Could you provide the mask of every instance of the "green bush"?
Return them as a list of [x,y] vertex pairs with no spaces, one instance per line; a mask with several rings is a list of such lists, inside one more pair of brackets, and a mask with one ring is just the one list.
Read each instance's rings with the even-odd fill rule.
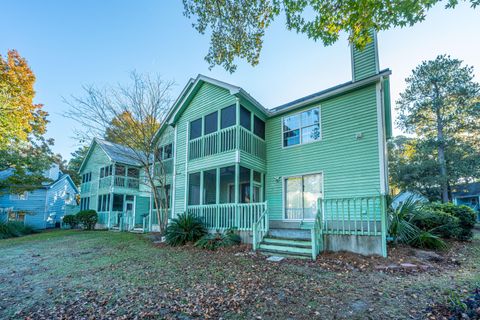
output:
[[476,222],[476,215],[474,210],[467,206],[463,205],[458,206],[451,203],[447,203],[443,204],[439,203],[434,203],[429,205],[430,208],[435,210],[443,212],[452,216],[458,219],[458,228],[454,237],[463,241],[470,240],[473,236],[472,228],[473,229]]
[[415,220],[414,224],[422,230],[429,231],[434,234],[442,238],[457,238],[461,231],[459,219],[445,212],[428,207],[424,207],[424,213],[421,219]]
[[206,234],[206,230],[204,226],[202,221],[198,218],[188,213],[181,213],[178,217],[173,219],[166,229],[166,241],[169,245],[174,246],[184,245],[188,242],[195,242],[201,238],[202,236]]
[[223,233],[217,232],[213,234],[206,234],[195,243],[195,246],[199,247],[203,249],[211,250],[215,250],[221,247],[227,247],[240,244],[241,240],[240,236],[230,229]]
[[36,231],[30,227],[26,225],[22,222],[11,221],[11,222],[4,223],[0,223],[0,239],[12,238],[13,237],[18,237],[34,233]]
[[78,218],[76,215],[65,215],[63,218],[63,223],[68,225],[73,229],[77,227],[79,223]]
[[78,223],[82,225],[84,229],[89,230],[93,230],[98,220],[97,212],[94,210],[85,210],[77,213],[76,218],[77,216]]

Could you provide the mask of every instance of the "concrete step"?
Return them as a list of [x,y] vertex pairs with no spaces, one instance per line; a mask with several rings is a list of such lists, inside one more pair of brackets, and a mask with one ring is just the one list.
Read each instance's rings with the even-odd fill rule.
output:
[[267,232],[269,237],[279,238],[290,239],[307,240],[311,240],[311,232],[310,230],[298,229],[271,229]]
[[311,252],[307,253],[296,253],[285,251],[268,249],[270,250],[262,250],[259,252],[263,255],[270,256],[278,256],[286,258],[301,259],[311,259]]

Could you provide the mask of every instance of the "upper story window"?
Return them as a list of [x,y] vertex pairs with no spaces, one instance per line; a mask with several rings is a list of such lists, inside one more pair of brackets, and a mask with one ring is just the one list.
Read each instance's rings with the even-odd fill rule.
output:
[[82,183],[86,183],[91,181],[91,172],[87,173],[86,173],[82,175]]
[[20,194],[10,194],[9,197],[10,200],[28,200],[28,192],[26,191]]
[[236,124],[236,105],[232,105],[230,106],[222,109],[221,112],[221,129],[223,129],[232,126]]
[[251,130],[251,113],[249,110],[242,106],[240,106],[240,125],[248,130]]
[[205,116],[204,121],[204,134],[206,135],[217,131],[218,127],[218,112],[216,111],[212,113]]
[[111,176],[113,172],[113,167],[112,165],[108,165],[110,166],[102,167],[100,170],[100,178]]
[[320,140],[320,111],[318,107],[306,111],[289,116],[283,117],[283,146],[286,147],[294,145],[303,144],[315,141]]
[[190,122],[190,140],[192,140],[198,138],[202,135],[202,118]]
[[256,116],[254,116],[254,131],[253,129],[254,134],[261,138],[265,140],[265,122],[258,117]]
[[127,175],[127,176],[133,178],[137,178],[138,180],[139,176],[139,172],[140,173],[139,169],[135,168],[128,168]]
[[126,168],[126,167],[122,165],[116,164],[115,169],[115,175],[120,176],[125,176]]
[[172,158],[173,156],[173,144],[171,143],[166,145],[165,145],[158,148],[156,153],[155,155],[155,159],[160,160],[167,160]]

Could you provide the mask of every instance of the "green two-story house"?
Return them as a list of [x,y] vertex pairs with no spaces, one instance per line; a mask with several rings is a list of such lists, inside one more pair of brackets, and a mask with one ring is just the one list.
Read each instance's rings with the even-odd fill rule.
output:
[[199,216],[211,230],[238,229],[245,242],[253,242],[253,248],[272,254],[315,255],[321,250],[347,250],[361,253],[386,255],[385,195],[388,191],[386,143],[391,134],[389,70],[379,70],[377,43],[375,38],[363,51],[351,47],[352,67],[352,80],[274,108],[266,108],[240,87],[201,75],[189,81],[172,107],[156,138],[161,155],[167,147],[167,155],[172,164],[168,176],[168,202],[172,217],[186,211]]
[[99,217],[97,228],[104,228],[124,230],[134,230],[143,231],[151,224],[149,220],[150,214],[150,189],[144,181],[145,174],[136,154],[130,149],[118,144],[99,139],[93,139],[88,152],[79,170],[82,179],[80,189],[80,210],[97,210]]

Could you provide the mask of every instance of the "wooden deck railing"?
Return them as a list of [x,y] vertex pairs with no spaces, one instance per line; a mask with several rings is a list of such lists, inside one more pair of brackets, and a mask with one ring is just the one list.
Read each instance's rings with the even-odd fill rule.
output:
[[268,233],[269,229],[269,222],[268,209],[266,203],[265,205],[265,209],[258,219],[254,223],[252,227],[252,236],[253,234],[252,245],[253,249],[255,252],[258,248],[264,237]]
[[251,231],[253,225],[266,210],[266,202],[264,203],[236,204],[234,203],[222,204],[202,205],[188,206],[186,211],[201,219],[204,223],[207,229],[214,230],[221,230],[234,229],[242,231]]
[[189,141],[189,159],[192,160],[212,155],[239,149],[249,153],[262,159],[266,159],[266,145],[265,141],[243,127],[232,126],[203,136]]
[[114,186],[116,187],[120,187],[132,189],[139,189],[139,179],[130,177],[120,176],[114,176]]

